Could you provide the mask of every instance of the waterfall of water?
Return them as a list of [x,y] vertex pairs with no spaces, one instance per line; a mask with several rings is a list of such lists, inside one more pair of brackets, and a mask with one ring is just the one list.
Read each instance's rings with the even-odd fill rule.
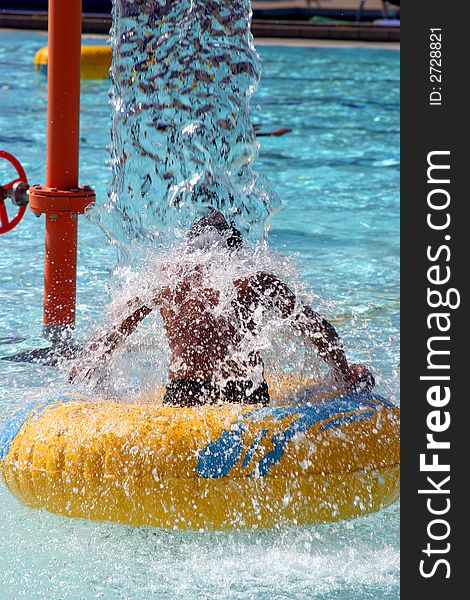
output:
[[260,63],[250,31],[251,9],[249,0],[114,0],[112,40],[113,52],[111,103],[113,107],[111,159],[113,176],[107,201],[97,209],[98,221],[111,239],[123,248],[146,245],[157,247],[171,243],[208,206],[218,208],[252,239],[264,238],[268,219],[280,206],[280,201],[264,179],[252,167],[258,153],[258,145],[250,117],[250,101],[260,77]]

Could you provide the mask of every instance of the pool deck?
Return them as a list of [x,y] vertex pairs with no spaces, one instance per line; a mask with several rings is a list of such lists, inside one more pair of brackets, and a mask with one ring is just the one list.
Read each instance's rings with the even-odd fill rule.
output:
[[396,42],[375,42],[355,40],[327,39],[293,39],[278,37],[273,37],[259,38],[255,36],[255,42],[256,46],[283,46],[298,47],[339,48],[356,47],[384,49],[397,51],[400,50],[400,44]]
[[[341,48],[356,47],[371,48],[400,51],[400,43],[373,42],[346,40],[322,39],[292,39],[280,37],[267,37],[259,38],[255,37],[255,46],[275,46],[325,48]],[[84,34],[84,38],[90,40],[94,39],[103,42],[109,37],[105,34]],[[15,31],[22,32],[26,30],[18,28],[6,28],[0,27],[0,35],[2,31]],[[46,31],[37,29],[39,30],[28,30],[47,35]]]
[[[379,42],[389,44],[399,43],[400,38],[400,27],[350,20],[330,22],[312,22],[310,12],[320,13],[327,16],[341,13],[350,18],[357,12],[359,4],[358,0],[254,0],[252,4],[254,12],[254,18],[252,24],[252,33],[257,38],[277,38],[297,40],[319,40],[361,42]],[[47,12],[8,11],[2,10],[0,14],[0,28],[43,30],[47,29]],[[83,33],[96,33],[107,34],[111,26],[111,16],[107,14],[96,14],[84,13],[83,18]],[[383,4],[378,0],[369,0],[365,5],[365,9],[379,17],[382,16],[380,8]]]

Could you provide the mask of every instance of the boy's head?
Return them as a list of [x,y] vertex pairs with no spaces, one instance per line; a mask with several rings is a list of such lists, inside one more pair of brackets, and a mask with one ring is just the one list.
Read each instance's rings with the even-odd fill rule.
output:
[[231,249],[237,249],[241,247],[242,243],[242,237],[240,232],[235,226],[232,220],[229,224],[222,213],[215,209],[211,208],[208,214],[198,219],[193,222],[187,235],[188,242],[192,247],[200,249],[208,249],[217,244],[221,244]]

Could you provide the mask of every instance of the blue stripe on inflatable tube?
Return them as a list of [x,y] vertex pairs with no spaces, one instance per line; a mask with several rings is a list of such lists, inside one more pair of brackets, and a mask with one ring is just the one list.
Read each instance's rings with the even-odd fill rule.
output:
[[[217,478],[227,476],[232,468],[240,459],[244,446],[244,435],[248,427],[248,422],[259,422],[267,418],[272,418],[280,421],[289,416],[298,415],[298,418],[289,422],[284,430],[273,436],[272,440],[273,448],[260,459],[254,470],[261,476],[267,475],[271,466],[279,463],[284,453],[286,445],[295,435],[305,433],[315,424],[325,421],[320,430],[342,426],[340,425],[369,418],[376,412],[377,406],[393,406],[390,402],[378,396],[367,393],[356,393],[350,395],[320,402],[315,404],[304,404],[299,406],[285,407],[265,407],[251,411],[242,416],[240,422],[231,427],[230,431],[224,430],[218,439],[211,442],[199,453],[199,459],[197,467],[197,473],[200,477],[209,478]],[[250,462],[261,440],[256,440],[249,449],[242,464],[243,468]]]
[[35,400],[19,410],[6,423],[0,435],[0,460],[4,459],[8,454],[12,443],[22,427],[30,418],[39,416],[49,409],[58,404],[72,401],[83,400],[83,396],[68,396],[62,395],[62,396],[51,398],[47,400]]

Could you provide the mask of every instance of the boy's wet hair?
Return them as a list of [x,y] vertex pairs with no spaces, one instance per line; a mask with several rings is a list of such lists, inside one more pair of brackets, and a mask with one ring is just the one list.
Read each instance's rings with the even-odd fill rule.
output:
[[218,210],[211,208],[209,213],[198,219],[193,222],[188,233],[187,237],[189,241],[196,241],[198,237],[213,229],[223,236],[227,247],[236,249],[241,247],[242,243],[242,236],[232,220],[231,220],[229,224],[223,214]]

